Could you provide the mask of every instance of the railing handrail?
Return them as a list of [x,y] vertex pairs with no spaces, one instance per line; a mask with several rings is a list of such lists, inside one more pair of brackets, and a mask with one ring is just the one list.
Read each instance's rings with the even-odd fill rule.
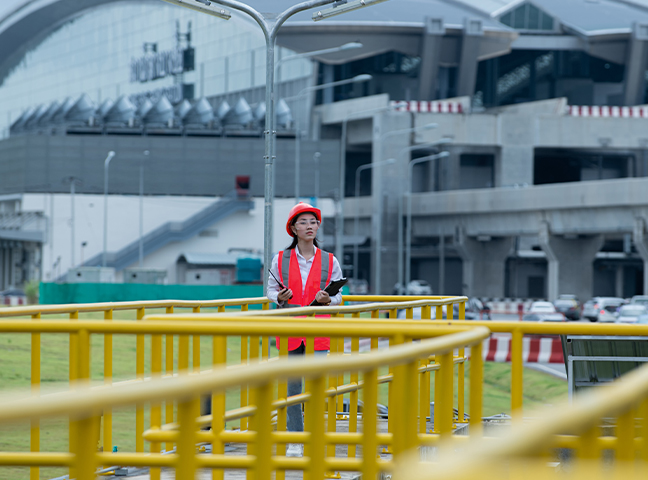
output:
[[216,300],[155,300],[131,302],[113,302],[82,304],[45,305],[14,307],[6,309],[0,309],[0,317],[15,317],[33,315],[39,314],[43,315],[69,313],[98,312],[112,310],[135,310],[141,308],[167,308],[171,307],[184,308],[204,307],[205,308],[216,308],[222,306],[228,306],[255,305],[273,303],[266,297],[251,297],[251,298]]
[[[515,457],[536,457],[552,443],[552,437],[566,433],[577,434],[599,426],[600,419],[607,416],[619,416],[637,405],[648,396],[648,364],[625,374],[606,388],[597,388],[581,394],[574,403],[566,402],[539,410],[534,417],[542,419],[533,423],[521,423],[512,425],[511,433],[495,442],[481,441],[463,447],[460,454],[452,454],[447,450],[448,455],[435,465],[433,472],[426,466],[417,465],[419,452],[411,453],[412,460],[416,454],[416,463],[405,461],[401,463],[403,467],[394,478],[415,478],[423,480],[432,480],[464,478],[476,478],[470,473],[485,471],[486,465],[500,464]],[[470,462],[456,461],[460,458],[470,458]],[[634,426],[629,433],[634,440]]]
[[272,381],[304,376],[310,378],[319,375],[342,373],[351,370],[360,372],[386,365],[399,365],[435,353],[446,353],[454,349],[477,344],[490,336],[488,328],[477,328],[427,340],[414,344],[409,344],[361,355],[344,356],[332,355],[326,358],[283,359],[273,362],[267,362],[234,369],[220,368],[199,375],[154,379],[143,383],[106,386],[99,390],[79,385],[72,391],[45,397],[18,398],[0,402],[0,422],[11,422],[60,415],[68,415],[78,418],[104,409],[144,403],[161,399],[170,400],[183,400],[209,392],[221,392],[228,388],[244,385],[254,386]]

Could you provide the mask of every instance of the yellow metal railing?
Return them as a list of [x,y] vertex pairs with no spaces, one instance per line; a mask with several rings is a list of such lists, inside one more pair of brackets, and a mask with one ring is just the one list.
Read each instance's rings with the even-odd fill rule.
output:
[[[53,321],[29,322],[8,320],[0,323],[0,331],[30,333],[69,333],[78,337],[75,344],[77,364],[72,401],[60,413],[75,415],[84,410],[82,397],[95,398],[96,402],[90,401],[93,417],[71,420],[70,450],[76,455],[45,453],[20,454],[16,453],[0,453],[0,465],[60,465],[72,467],[77,478],[85,478],[100,464],[178,466],[178,478],[194,478],[186,475],[198,466],[224,468],[250,468],[260,462],[267,468],[271,449],[265,447],[271,443],[259,440],[262,433],[268,431],[271,407],[284,408],[287,402],[279,397],[273,406],[272,381],[301,372],[310,379],[310,390],[302,400],[308,401],[308,433],[280,432],[279,441],[274,433],[270,441],[279,447],[288,442],[304,442],[314,452],[324,450],[324,444],[372,445],[377,442],[392,447],[394,453],[399,453],[419,442],[417,413],[423,411],[419,402],[419,379],[430,372],[418,365],[433,353],[439,353],[438,368],[442,373],[440,402],[437,407],[441,420],[437,426],[442,437],[452,432],[453,357],[451,348],[463,348],[472,344],[478,359],[482,340],[488,336],[488,329],[468,330],[465,326],[419,325],[403,326],[383,321],[370,325],[359,325],[354,322],[331,322],[327,319],[312,319],[298,326],[292,319],[245,318],[220,315],[216,322],[139,322]],[[162,374],[162,335],[211,335],[222,347],[224,336],[246,334],[259,337],[274,334],[285,336],[293,335],[297,326],[312,348],[314,337],[327,335],[334,339],[349,337],[393,338],[395,345],[408,344],[406,348],[394,348],[369,355],[331,356],[331,362],[305,361],[307,368],[289,369],[284,361],[263,363],[251,366],[251,370],[262,369],[264,375],[247,377],[248,369],[220,369],[219,374],[208,378],[231,378],[237,381],[231,385],[226,382],[203,385],[201,392],[216,390],[213,400],[212,433],[196,431],[197,397],[188,398],[193,385],[202,385],[198,379],[182,380],[175,394],[164,393]],[[318,437],[324,434],[324,399],[342,392],[326,387],[326,378],[333,379],[343,372],[359,373],[373,366],[373,374],[364,377],[365,407],[363,418],[375,418],[375,398],[378,381],[377,369],[380,364],[393,366],[394,393],[392,399],[393,433],[366,436],[353,431],[345,435],[331,430],[331,422],[335,423],[335,414],[329,416],[326,441]],[[151,335],[153,381],[88,390],[90,350],[91,336],[108,334]],[[146,399],[151,402],[151,454],[96,454],[93,440],[98,434],[98,413],[126,403],[122,400],[112,402],[97,399],[110,399],[113,391],[146,392]],[[248,385],[253,405],[249,405],[252,414],[248,432],[224,432],[224,414],[223,389],[234,385]],[[308,463],[303,459],[277,459],[271,464],[281,472],[288,467],[334,470],[360,470],[367,461],[354,458],[340,459],[311,455]],[[1,407],[0,421],[26,417],[15,413],[19,406],[39,405],[41,409],[28,415],[30,419],[43,417],[54,408],[63,408],[60,398],[70,398],[69,394],[58,394],[44,399],[32,398]],[[178,431],[162,431],[161,426],[161,405],[157,402],[167,399],[167,406],[178,400]],[[256,457],[232,458],[223,455],[224,440],[249,443]],[[197,440],[211,441],[214,454],[204,461],[187,459]],[[176,443],[177,457],[159,455],[161,442]],[[170,383],[193,377],[188,370],[182,370],[178,377],[165,380]],[[416,344],[410,342],[440,335],[445,337]],[[222,363],[223,348],[213,356]],[[141,405],[143,401],[129,397],[131,404]],[[159,470],[153,467],[152,478],[159,478]],[[373,460],[367,468],[376,469],[378,464]],[[261,387],[255,387],[261,377],[266,383]],[[447,334],[462,332],[451,339]],[[400,364],[407,360],[407,367]]]
[[420,453],[412,451],[404,455],[392,478],[402,480],[415,478],[422,480],[525,479],[573,478],[590,480],[646,478],[648,472],[648,364],[628,373],[608,386],[594,389],[579,395],[573,403],[567,403],[542,410],[523,424],[513,425],[511,433],[494,441],[478,441],[463,445],[458,452],[456,442],[443,442],[438,446],[443,453],[432,468],[429,463],[420,463]]

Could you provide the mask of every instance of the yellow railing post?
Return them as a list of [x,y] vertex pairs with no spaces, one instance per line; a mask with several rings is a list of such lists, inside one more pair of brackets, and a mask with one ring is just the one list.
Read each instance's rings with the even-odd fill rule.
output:
[[[327,430],[329,433],[336,432],[337,428],[336,396],[330,396],[327,401]],[[329,389],[337,389],[338,386],[337,381],[337,375],[329,375],[328,380],[328,385]],[[337,338],[331,338],[330,343],[330,352],[333,356],[338,353],[338,345]],[[335,457],[335,444],[328,443],[326,450],[326,458]],[[327,471],[326,478],[340,478],[339,474],[331,471]]]
[[[348,432],[357,432],[358,420],[358,391],[357,390],[350,392],[349,399],[349,415]],[[351,340],[351,346],[352,354],[359,354],[359,337],[355,336]],[[357,370],[350,373],[350,383],[353,385],[358,385],[359,377]],[[348,458],[356,458],[356,445],[351,443],[348,447]],[[358,318],[360,314],[353,314],[353,318]]]
[[[249,338],[246,334],[241,337],[240,349],[241,355],[241,364],[244,365],[248,364],[248,344]],[[244,407],[248,405],[248,385],[241,385],[240,394],[240,406]],[[245,417],[240,419],[240,427],[241,431],[248,430],[248,421],[247,417]],[[240,306],[242,312],[249,311],[248,304],[244,304]]]
[[[104,384],[108,385],[112,384],[113,370],[113,339],[112,334],[104,334]],[[112,448],[112,422],[113,418],[111,409],[105,409],[103,412],[103,451],[107,452],[111,452]],[[113,310],[109,309],[104,312],[104,321],[112,321],[113,317]]]
[[[405,376],[404,377],[405,389],[404,402],[403,406],[404,410],[404,427],[403,431],[404,437],[402,444],[406,450],[414,448],[418,445],[417,416],[418,416],[417,407],[419,400],[419,390],[418,359],[407,363],[403,368]],[[420,420],[425,424],[425,416]]]
[[[35,396],[40,396],[41,372],[41,333],[33,333],[31,336],[31,394]],[[40,452],[40,423],[38,419],[33,419],[31,423],[30,436],[30,452]],[[40,471],[39,467],[30,467],[30,480],[39,480]],[[31,316],[34,321],[38,321],[41,317],[40,312]]]
[[318,376],[310,381],[311,390],[311,398],[309,402],[309,414],[306,419],[311,438],[310,444],[308,449],[310,460],[310,467],[308,471],[310,480],[318,480],[323,478],[325,474],[325,449],[326,445],[325,438],[324,414],[325,396],[325,376]]
[[470,383],[470,436],[474,438],[480,438],[483,430],[482,421],[483,384],[483,367],[482,344],[481,342],[471,346]]
[[[419,406],[419,433],[427,433],[427,424],[426,419],[430,412],[430,372],[426,371],[420,373]],[[420,366],[426,368],[429,363],[429,359],[427,358],[420,361]]]
[[[390,395],[389,396],[389,414],[388,431],[393,434],[392,450],[393,456],[402,453],[405,449],[404,437],[406,433],[405,418],[405,396],[407,395],[406,388],[406,367],[403,365],[398,365],[389,369],[393,375],[393,379],[389,386]],[[404,339],[402,335],[397,335],[390,340],[390,345],[398,346],[404,344]]]
[[367,479],[373,479],[377,478],[377,468],[376,455],[378,446],[376,438],[377,430],[377,412],[378,394],[377,371],[373,369],[364,373],[363,377],[364,381],[364,390],[363,425],[363,457],[362,478]]
[[[165,376],[170,377],[174,375],[174,335],[166,335],[165,347],[166,349],[165,356]],[[165,423],[169,424],[174,422],[174,403],[168,400],[165,404]],[[168,451],[172,450],[173,446],[173,442],[166,442],[165,446],[165,450]],[[172,306],[166,308],[166,314],[174,314],[174,307]]]
[[[451,351],[443,354],[439,355],[440,363],[440,380],[439,411],[439,426],[438,430],[440,435],[444,438],[448,438],[452,433],[453,417],[453,356]],[[435,414],[437,407],[435,403]]]
[[[225,424],[224,417],[226,409],[226,396],[224,392],[220,393],[212,394],[212,433],[214,436],[212,443],[212,452],[215,454],[224,454],[224,443],[221,439],[220,435],[225,429]],[[212,342],[213,346],[212,359],[213,368],[225,368],[227,361],[227,336],[218,335],[213,337]],[[221,469],[213,469],[212,474],[212,480],[224,480],[224,471]]]
[[457,405],[458,413],[458,423],[466,423],[464,415],[465,411],[465,349],[461,347],[458,351],[458,355],[460,359],[464,359],[461,363],[458,364],[458,378],[457,395],[458,407]]
[[255,480],[271,480],[273,471],[272,466],[272,452],[273,448],[272,439],[271,412],[272,384],[268,382],[254,389],[255,402],[257,406],[257,411],[255,415],[255,428],[257,433],[255,449],[256,453],[256,461]]
[[[151,374],[152,378],[161,378],[162,374],[162,335],[158,334],[153,334],[151,341]],[[162,420],[162,407],[161,403],[152,403],[151,406],[150,422],[152,430],[158,430],[161,428]],[[151,480],[160,480],[160,476],[161,472],[159,467],[152,467],[150,470],[150,474]],[[150,451],[152,453],[160,453],[161,449],[161,444],[158,442],[151,442]]]
[[[270,337],[266,336],[263,336],[261,342],[262,342],[261,351],[261,359],[265,358],[269,359],[270,357]],[[270,302],[264,302],[262,305],[262,310],[269,310],[270,308]]]
[[176,479],[195,479],[196,471],[196,445],[195,434],[197,430],[196,419],[199,413],[199,397],[195,397],[188,400],[179,402],[178,407],[179,436],[177,444],[177,453],[178,457],[176,465]]
[[640,403],[638,410],[638,414],[641,419],[640,426],[640,438],[642,439],[641,448],[641,453],[640,457],[644,462],[648,462],[648,398],[644,398]]
[[97,427],[99,423],[97,417],[90,417],[75,421],[75,428],[76,432],[74,442],[71,446],[70,450],[74,455],[74,464],[75,478],[78,480],[95,480],[96,476],[97,458],[96,453],[95,444],[87,439],[96,438],[100,435]]
[[512,417],[514,421],[521,421],[523,413],[523,334],[519,329],[515,329],[512,333],[511,358],[511,405]]
[[615,456],[617,462],[634,462],[636,449],[635,448],[635,419],[634,408],[629,408],[618,417],[617,420],[616,434],[617,440]]
[[[78,377],[78,335],[75,333],[69,333],[69,379],[71,388],[74,388],[74,384]],[[70,451],[76,445],[77,437],[77,429],[75,421],[69,420],[69,440],[68,440]],[[76,321],[79,317],[79,312],[76,311],[69,314],[70,321]],[[76,477],[76,472],[72,466],[69,471],[69,477],[72,478]]]
[[[200,360],[201,340],[201,335],[194,335],[193,338],[192,355],[193,353],[192,364],[192,369],[194,373],[200,373],[200,366],[201,358]],[[198,314],[201,310],[201,306],[193,307],[192,312]]]
[[[136,335],[136,378],[139,380],[144,380],[145,374],[145,336],[140,334]],[[143,436],[144,428],[144,405],[136,405],[136,426],[135,437],[136,452],[144,453],[144,440]],[[141,321],[145,315],[145,308],[137,308],[136,313],[136,317],[137,321]],[[112,445],[108,445],[109,450]]]
[[[276,428],[278,432],[285,432],[287,429],[287,407],[277,408],[277,426]],[[288,337],[281,337],[279,340],[279,356],[284,359],[288,357]],[[279,380],[277,389],[278,395],[278,399],[287,399],[287,382],[284,380]],[[278,456],[284,456],[286,453],[286,443],[277,443],[276,450]],[[285,480],[285,470],[278,470],[276,473],[276,480]]]

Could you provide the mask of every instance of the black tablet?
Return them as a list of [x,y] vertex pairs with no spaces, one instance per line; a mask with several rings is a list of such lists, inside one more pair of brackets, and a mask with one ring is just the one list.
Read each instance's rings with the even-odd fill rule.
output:
[[[337,295],[342,287],[348,282],[348,278],[340,278],[342,279],[332,281],[326,286],[324,290],[331,296]],[[319,306],[324,305],[314,300],[309,306]]]

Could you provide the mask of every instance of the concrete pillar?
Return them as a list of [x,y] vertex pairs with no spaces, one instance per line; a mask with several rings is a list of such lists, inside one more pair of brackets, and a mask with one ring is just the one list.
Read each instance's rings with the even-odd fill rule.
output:
[[534,128],[529,128],[530,122],[535,122],[532,117],[524,115],[513,115],[503,114],[498,116],[497,124],[499,141],[501,147],[499,155],[496,159],[495,170],[495,183],[496,187],[519,185],[533,185],[534,177]]
[[426,17],[421,46],[421,62],[419,74],[419,85],[418,100],[427,101],[436,99],[439,63],[443,38],[445,34],[445,28],[443,19]]
[[628,41],[627,55],[625,67],[624,92],[624,105],[630,106],[642,104],[645,90],[645,73],[648,68],[648,24],[642,23],[634,23],[631,36]]
[[457,96],[473,96],[475,88],[477,74],[480,45],[483,35],[483,24],[481,20],[476,18],[466,18],[464,21],[464,30],[461,43],[457,83]]
[[467,236],[463,228],[458,228],[455,237],[455,247],[463,262],[463,290],[462,294],[470,297],[474,296],[481,297],[504,297],[505,285],[505,263],[514,246],[515,237],[501,237],[497,238],[485,237],[472,238]]
[[635,219],[633,234],[633,242],[643,262],[643,295],[648,295],[648,239],[646,236],[646,223],[644,219],[639,217]]
[[604,239],[602,235],[580,236],[573,238],[565,238],[551,234],[548,222],[543,222],[540,229],[539,239],[540,245],[547,257],[548,267],[547,295],[550,302],[556,300],[559,294],[574,294],[581,300],[592,298],[593,293],[593,262],[596,254],[602,246]]
[[624,286],[624,266],[619,264],[616,268],[615,289],[615,296],[623,298]]

